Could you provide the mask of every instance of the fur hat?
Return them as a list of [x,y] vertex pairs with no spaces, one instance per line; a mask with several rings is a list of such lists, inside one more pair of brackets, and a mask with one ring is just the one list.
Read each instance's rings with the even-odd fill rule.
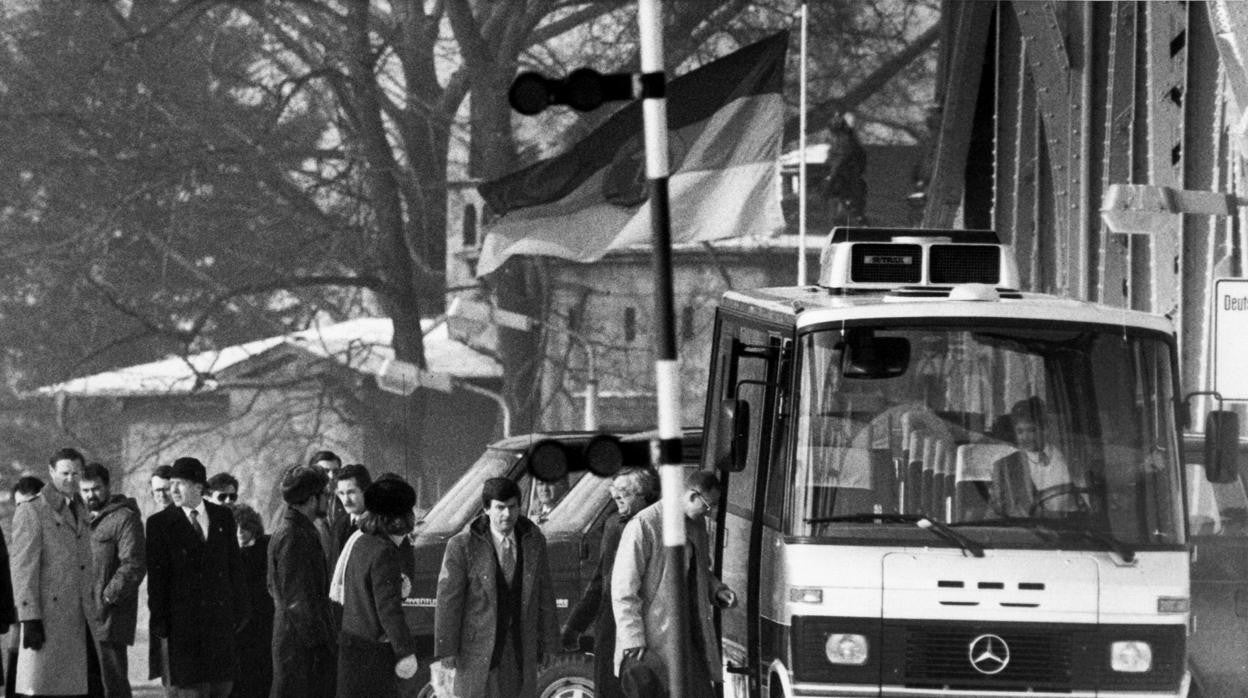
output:
[[316,466],[298,465],[291,468],[284,474],[281,482],[282,496],[284,501],[289,504],[301,504],[307,501],[309,497],[325,490],[328,482],[328,476],[324,470]]
[[416,495],[414,489],[406,482],[396,478],[382,477],[367,487],[364,493],[364,501],[366,510],[378,516],[385,517],[399,517],[405,515],[411,511],[416,502]]
[[180,479],[205,485],[206,483],[206,470],[203,464],[197,459],[193,457],[180,457],[174,461],[170,469],[169,479]]

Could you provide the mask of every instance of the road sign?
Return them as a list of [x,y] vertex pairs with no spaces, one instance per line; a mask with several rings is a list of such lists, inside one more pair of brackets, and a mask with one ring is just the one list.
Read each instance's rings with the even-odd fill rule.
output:
[[1214,389],[1226,400],[1248,401],[1248,278],[1225,278],[1215,280],[1214,301]]

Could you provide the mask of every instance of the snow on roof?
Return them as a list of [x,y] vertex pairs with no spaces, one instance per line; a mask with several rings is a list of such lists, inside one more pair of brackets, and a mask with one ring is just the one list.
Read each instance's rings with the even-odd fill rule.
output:
[[[393,325],[389,318],[360,318],[224,348],[185,356],[173,356],[154,362],[126,367],[38,388],[32,394],[46,396],[61,394],[82,397],[116,397],[185,394],[216,389],[223,381],[216,377],[228,372],[236,375],[246,370],[246,364],[273,350],[291,348],[320,358],[333,360],[356,371],[376,375],[385,361],[394,357],[392,345]],[[444,319],[423,319],[422,323],[428,372],[466,379],[501,378],[501,368],[496,360],[450,338]]]

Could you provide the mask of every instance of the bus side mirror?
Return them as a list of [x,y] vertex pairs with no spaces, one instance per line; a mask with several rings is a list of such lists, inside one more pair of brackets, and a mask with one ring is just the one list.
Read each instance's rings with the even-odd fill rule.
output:
[[745,468],[749,445],[750,415],[749,403],[740,399],[725,399],[720,404],[716,448],[720,451],[716,455],[716,468],[728,472],[740,472]]
[[1205,425],[1205,452],[1204,456],[1205,470],[1208,481],[1216,483],[1226,483],[1235,482],[1239,475],[1238,452],[1239,431],[1238,414],[1233,411],[1209,411]]

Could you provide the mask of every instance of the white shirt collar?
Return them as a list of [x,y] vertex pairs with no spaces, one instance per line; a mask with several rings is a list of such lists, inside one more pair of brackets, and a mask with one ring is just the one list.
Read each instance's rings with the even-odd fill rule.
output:
[[509,534],[505,535],[500,534],[491,526],[489,530],[496,549],[502,550],[503,540],[505,539],[509,540],[514,550],[515,549],[516,541],[514,529]]
[[[199,503],[193,510],[197,512],[197,519],[201,526],[205,528],[206,532],[207,518],[206,508],[204,505],[204,501],[201,499]],[[193,508],[182,506],[181,508],[189,522],[191,518],[189,513]]]

